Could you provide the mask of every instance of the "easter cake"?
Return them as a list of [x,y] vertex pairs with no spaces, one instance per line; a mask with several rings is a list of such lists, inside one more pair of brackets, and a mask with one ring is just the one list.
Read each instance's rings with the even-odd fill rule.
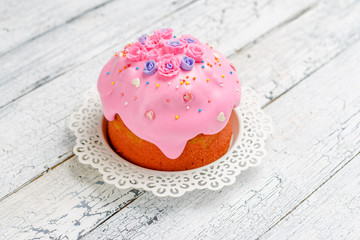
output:
[[103,68],[100,74],[97,87],[100,95],[104,115],[108,122],[107,131],[109,141],[113,149],[121,156],[130,162],[143,167],[157,170],[170,171],[178,171],[196,168],[206,165],[216,160],[228,151],[232,135],[231,115],[234,107],[239,105],[241,93],[241,88],[238,76],[234,67],[222,54],[207,44],[202,43],[191,35],[174,36],[171,28],[166,28],[155,31],[152,35],[141,35],[136,42],[127,44],[123,50],[115,53]]

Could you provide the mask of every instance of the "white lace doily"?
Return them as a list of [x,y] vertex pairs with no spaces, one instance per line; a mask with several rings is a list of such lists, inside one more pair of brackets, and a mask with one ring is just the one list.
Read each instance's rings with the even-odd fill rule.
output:
[[258,95],[251,88],[243,87],[240,106],[235,109],[231,121],[233,121],[233,138],[229,149],[227,153],[216,161],[206,166],[191,170],[171,172],[157,171],[143,168],[133,164],[125,160],[115,153],[109,145],[103,132],[103,122],[104,120],[99,95],[95,89],[90,90],[86,93],[85,100],[81,108],[71,115],[70,123],[70,127],[74,132],[76,136],[76,144],[73,150],[78,157],[80,162],[85,164],[89,164],[100,171],[103,176],[105,182],[112,184],[121,189],[132,188],[144,189],[152,192],[158,196],[168,196],[177,197],[183,195],[185,192],[197,189],[205,189],[216,190],[220,189],[224,186],[233,184],[241,171],[249,167],[258,165],[266,154],[265,145],[265,140],[272,131],[272,123],[271,118],[265,115],[258,103]]

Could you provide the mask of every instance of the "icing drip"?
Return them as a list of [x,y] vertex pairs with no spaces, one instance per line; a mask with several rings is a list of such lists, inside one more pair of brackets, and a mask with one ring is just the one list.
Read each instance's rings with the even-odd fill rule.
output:
[[222,130],[228,122],[233,107],[239,105],[241,89],[239,79],[234,66],[221,54],[206,44],[202,43],[190,35],[184,35],[180,38],[172,37],[172,29],[166,28],[156,31],[153,36],[142,35],[136,43],[126,45],[125,49],[115,54],[104,67],[99,76],[98,87],[105,117],[110,121],[114,120],[116,113],[120,116],[127,127],[137,136],[156,145],[168,158],[175,159],[181,155],[188,140],[200,134],[215,134]]

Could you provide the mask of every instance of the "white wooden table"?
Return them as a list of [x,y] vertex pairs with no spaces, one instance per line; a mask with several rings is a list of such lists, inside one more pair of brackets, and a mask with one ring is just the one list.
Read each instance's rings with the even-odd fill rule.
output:
[[[360,0],[290,0],[244,1],[186,0],[178,1],[64,0],[60,2],[39,0],[0,0],[0,239],[278,239],[360,239]],[[75,140],[73,133],[67,127],[69,116],[73,110],[81,105],[84,91],[96,83],[99,71],[114,52],[144,32],[149,32],[160,27],[172,27],[178,34],[189,33],[212,45],[227,55],[236,67],[243,84],[253,87],[262,95],[261,103],[266,113],[273,117],[275,130],[267,145],[268,155],[260,166],[243,172],[235,184],[216,192],[205,190],[192,191],[179,198],[159,198],[148,192],[134,189],[120,190],[103,182],[100,174],[90,167],[80,164],[72,152]]]

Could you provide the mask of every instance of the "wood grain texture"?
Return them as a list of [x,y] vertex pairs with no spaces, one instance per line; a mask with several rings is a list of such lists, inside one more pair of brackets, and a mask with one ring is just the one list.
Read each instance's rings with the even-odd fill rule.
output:
[[[30,92],[53,79],[62,75],[66,71],[82,64],[107,49],[111,48],[112,53],[116,50],[122,48],[130,39],[132,40],[141,33],[141,29],[152,24],[170,13],[191,3],[191,0],[179,1],[165,1],[157,0],[155,1],[135,1],[130,4],[126,1],[113,1],[99,8],[84,14],[77,18],[25,44],[20,46],[4,56],[0,58],[0,90],[3,94],[0,95],[0,108],[6,104]],[[159,13],[154,16],[154,12]],[[120,45],[115,47],[116,43]]]
[[288,24],[284,27],[272,32],[264,38],[256,41],[256,47],[249,46],[241,51],[241,54],[235,54],[229,58],[237,67],[240,78],[244,83],[253,87],[263,96],[261,100],[262,105],[272,101],[307,77],[360,39],[360,5],[359,1],[349,0],[344,1],[321,1],[313,10],[306,13],[301,17],[301,21],[294,21]]
[[359,153],[360,131],[360,94],[353,89],[360,89],[360,82],[358,78],[360,71],[358,67],[360,60],[360,42],[355,45],[299,84],[265,109],[273,118],[276,131],[268,144],[269,155],[259,167],[247,171],[240,175],[237,183],[218,192],[202,191],[195,191],[187,194],[182,198],[158,198],[149,193],[145,193],[127,207],[87,235],[84,239],[113,239],[117,238],[146,239],[254,239],[260,236],[275,223],[287,214],[333,174]]
[[360,155],[358,155],[348,164],[325,185],[307,199],[280,223],[262,237],[262,239],[274,239],[278,240],[283,239],[358,239],[360,235],[360,230],[359,226],[360,220]]
[[[192,1],[165,2],[159,0],[155,2],[143,1],[136,1],[131,4],[124,2],[113,2],[76,20],[18,48],[8,55],[0,59],[0,93],[0,108],[5,105],[23,96],[44,84],[60,76],[65,72],[83,63],[105,51],[109,54],[123,47],[127,42],[131,41],[144,32],[150,32],[157,28],[166,26],[173,27],[178,34],[191,33],[218,46],[221,51],[229,53],[243,46],[271,29],[310,8],[316,0],[297,1],[293,0],[284,2],[279,0],[271,1],[267,0],[255,5],[252,0],[240,1],[233,0],[229,1],[204,0],[196,2]],[[177,13],[172,14],[175,9],[187,6]],[[122,14],[108,14],[118,11]],[[141,14],[134,14],[134,12],[141,12]],[[159,13],[154,17],[154,12]],[[163,15],[168,17],[162,19]]]
[[[22,98],[1,109],[0,116],[0,128],[13,130],[11,132],[7,131],[0,137],[3,159],[3,166],[0,170],[0,197],[4,196],[40,174],[48,168],[62,161],[68,157],[74,144],[74,137],[66,125],[69,117],[74,108],[80,105],[83,97],[83,92],[95,84],[99,72],[104,64],[113,53],[113,49],[104,53],[60,76],[48,83],[38,88]],[[276,12],[284,12],[283,18],[272,18],[271,11],[267,10],[265,6],[258,10],[259,17],[255,18],[245,11],[253,11],[252,8],[242,8],[238,5],[238,9],[244,12],[233,12],[232,15],[248,15],[254,20],[254,24],[260,24],[259,21],[268,27],[256,30],[258,36],[278,25],[290,18],[293,14],[297,14],[310,4],[302,1],[299,5],[294,4],[285,11],[282,1],[277,1],[268,6],[273,10],[277,5],[281,10]],[[196,22],[204,17],[195,14],[197,9],[203,9],[198,6],[192,10],[193,5],[189,5],[189,7],[161,20],[158,24],[165,25],[169,22],[181,22],[184,18],[191,22]],[[232,33],[234,38],[241,38],[243,32],[250,31],[252,24],[248,23]],[[179,32],[187,32],[187,28],[194,33],[199,26],[194,25],[179,27]],[[218,5],[212,4],[205,10],[219,11]],[[194,35],[201,39],[206,37],[204,31]],[[222,40],[222,45],[218,49],[226,49],[226,42]],[[212,34],[213,28],[210,24],[206,29]],[[267,15],[261,15],[263,10]],[[229,8],[229,5],[224,5]]]
[[60,25],[64,24],[73,20],[85,13],[106,4],[110,0],[97,0],[85,1],[87,0],[75,1],[67,0],[55,2],[51,1],[35,0],[30,1],[26,0],[15,1],[7,0],[2,0],[0,4],[0,56],[13,49],[19,45],[23,44],[27,41],[33,40],[40,35]]
[[[1,176],[0,198],[12,191],[26,182],[34,178],[51,167],[69,157],[72,153],[72,148],[74,144],[74,136],[67,127],[67,121],[73,109],[81,104],[84,91],[94,84],[101,68],[109,57],[109,53],[102,56],[100,61],[96,61],[96,65],[84,67],[69,78],[64,77],[57,80],[61,86],[42,89],[22,101],[17,101],[5,108],[0,109],[0,130],[5,133],[0,136],[1,149],[0,156],[5,162],[3,171],[8,173],[10,178],[5,181]],[[103,17],[104,12],[124,9],[127,3],[119,2],[114,2],[75,21],[56,30],[54,34],[48,34],[30,43],[33,48],[26,48],[22,54],[29,56],[24,62],[30,61],[39,56],[48,56],[53,67],[57,64],[58,58],[51,57],[46,50],[40,51],[36,45],[49,46],[47,50],[51,50],[58,32],[65,28],[65,32],[60,35],[64,46],[72,45],[74,49],[81,48],[83,39],[74,43],[72,38],[63,38],[69,34],[69,29],[76,30],[79,21],[81,26],[89,25],[89,21],[95,21],[94,17],[100,16],[102,25],[108,21],[118,26],[120,25],[115,20]],[[7,90],[12,89],[10,85],[20,81],[22,85],[26,81],[30,81],[37,75],[47,71],[47,66],[41,62],[36,62],[45,69],[34,70],[35,64],[28,62],[30,65],[26,75],[19,78],[10,79],[0,87],[4,87],[2,96],[6,95]],[[126,15],[116,16],[117,20],[123,21],[123,32],[128,27],[135,27],[151,17],[149,12],[144,18],[129,18],[136,9],[136,3],[133,10]],[[164,11],[157,16],[160,18],[170,11],[182,6],[188,2],[184,1],[180,6],[176,4],[156,4],[157,7],[148,9],[152,11]],[[0,60],[7,63],[1,66],[9,72],[15,64],[15,60],[7,62],[3,56]],[[66,52],[68,57],[74,56],[70,48],[60,48],[55,51]],[[78,89],[77,93],[73,92],[73,97],[66,89],[71,89],[73,82]],[[138,6],[137,10],[144,10],[149,7],[145,4],[142,8]],[[91,75],[84,74],[86,67]],[[26,107],[21,107],[21,102],[25,103]],[[81,77],[82,85],[77,84]],[[57,70],[51,69],[51,71],[59,71],[60,65]],[[46,109],[40,110],[46,104]],[[21,123],[15,123],[17,118]],[[105,30],[102,35],[107,35]],[[10,116],[5,112],[11,112]],[[90,32],[96,36],[100,35]],[[7,132],[6,129],[13,129]],[[39,167],[34,166],[40,163]],[[53,95],[54,91],[58,94]],[[63,84],[66,78],[66,84]],[[28,45],[19,48],[24,48]]]
[[120,190],[103,182],[101,177],[96,170],[86,165],[80,164],[75,156],[73,157],[60,166],[52,170],[50,174],[46,174],[38,180],[24,188],[17,194],[12,195],[1,202],[0,211],[0,239],[77,239],[99,224],[105,219],[116,213],[133,199],[139,196],[142,192],[134,189],[130,190]]

